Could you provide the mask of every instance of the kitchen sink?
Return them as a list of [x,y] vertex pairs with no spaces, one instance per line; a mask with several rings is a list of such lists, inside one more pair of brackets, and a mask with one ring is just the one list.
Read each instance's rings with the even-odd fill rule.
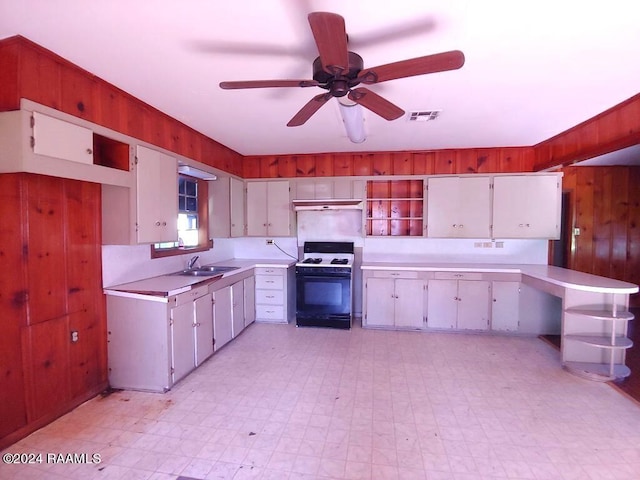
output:
[[187,269],[179,272],[177,272],[173,275],[190,276],[201,276],[205,277],[219,275],[223,272],[217,272],[205,270],[197,269]]
[[203,271],[219,273],[225,273],[239,268],[240,267],[226,266],[221,266],[211,265],[209,266],[203,266],[198,269],[198,270]]
[[199,268],[187,269],[183,270],[174,274],[174,275],[204,277],[208,277],[212,276],[221,275],[228,272],[236,269],[240,267],[220,266],[204,266]]

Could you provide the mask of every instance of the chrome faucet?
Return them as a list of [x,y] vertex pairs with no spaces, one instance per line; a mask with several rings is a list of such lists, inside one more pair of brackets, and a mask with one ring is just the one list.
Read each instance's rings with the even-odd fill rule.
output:
[[200,257],[196,255],[191,258],[188,263],[188,269],[192,269],[198,260],[199,258]]

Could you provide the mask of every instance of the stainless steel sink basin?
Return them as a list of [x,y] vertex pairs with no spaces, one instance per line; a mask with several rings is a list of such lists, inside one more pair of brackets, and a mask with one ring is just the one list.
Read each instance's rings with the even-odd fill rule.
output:
[[228,272],[236,269],[240,267],[220,266],[204,266],[199,268],[187,269],[176,273],[173,275],[204,277],[208,277],[212,276],[221,275]]
[[182,271],[181,271],[174,274],[174,275],[189,276],[201,276],[205,277],[219,275],[221,274],[221,272],[217,272],[205,270],[197,269],[187,269]]
[[219,273],[225,273],[239,268],[240,267],[224,266],[220,266],[212,265],[210,266],[203,266],[198,269],[202,271],[203,271]]

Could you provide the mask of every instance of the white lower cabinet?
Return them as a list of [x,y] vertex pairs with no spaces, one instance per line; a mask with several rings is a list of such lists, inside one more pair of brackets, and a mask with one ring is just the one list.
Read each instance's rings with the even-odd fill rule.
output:
[[294,284],[295,280],[293,267],[286,268],[278,267],[256,267],[255,272],[255,320],[259,322],[280,323],[289,323],[295,316],[295,295]]
[[255,276],[251,275],[253,276],[248,277],[243,280],[244,292],[244,313],[245,327],[246,327],[255,321],[256,317],[255,310]]
[[255,277],[251,275],[244,278],[225,282],[221,280],[212,284],[212,292],[214,304],[213,336],[215,350],[218,350],[235,338],[251,323],[255,320],[255,312],[254,291]]
[[491,285],[492,293],[491,316],[491,330],[495,331],[510,332],[517,332],[519,328],[520,292],[521,291],[520,282],[514,281],[493,281]]
[[[427,327],[439,329],[474,330],[488,330],[490,321],[490,282],[483,280],[463,280],[441,279],[429,280],[428,291]],[[466,274],[452,274],[464,276]]]
[[232,304],[232,292],[230,284],[229,286],[213,291],[214,309],[213,330],[214,346],[214,350],[217,351],[233,339]]
[[236,337],[245,329],[244,295],[244,281],[239,281],[231,285],[232,313],[232,335],[234,339]]
[[375,272],[374,274],[383,278],[373,277],[367,278],[365,284],[365,308],[363,326],[368,327],[379,327],[413,329],[423,329],[425,324],[426,300],[426,280],[417,278],[417,272]]
[[213,353],[212,329],[213,317],[212,300],[207,287],[196,287],[187,292],[166,298],[150,296],[147,298],[107,295],[109,384],[114,388],[162,392],[166,391]]

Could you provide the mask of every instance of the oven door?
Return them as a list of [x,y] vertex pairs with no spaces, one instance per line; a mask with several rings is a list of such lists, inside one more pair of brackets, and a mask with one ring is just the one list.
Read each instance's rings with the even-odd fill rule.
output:
[[351,279],[350,273],[319,273],[297,273],[297,299],[296,312],[298,318],[310,318],[314,317],[325,318],[340,316],[351,317]]

